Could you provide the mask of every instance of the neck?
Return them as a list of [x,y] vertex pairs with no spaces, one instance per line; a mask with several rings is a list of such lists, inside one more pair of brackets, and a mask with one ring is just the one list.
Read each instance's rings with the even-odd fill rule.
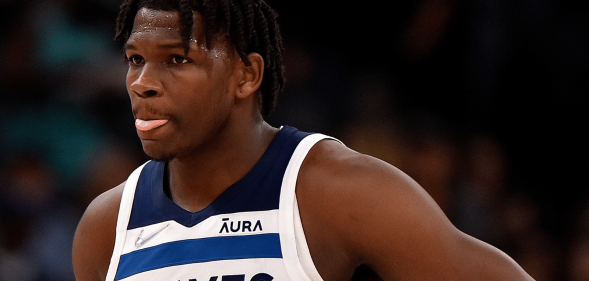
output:
[[172,200],[181,207],[189,211],[194,212],[201,210],[211,203],[230,186],[245,176],[260,159],[279,130],[262,121],[253,123],[251,126],[242,126],[243,124],[225,130],[208,146],[200,152],[184,157],[171,160],[167,166],[169,188]]

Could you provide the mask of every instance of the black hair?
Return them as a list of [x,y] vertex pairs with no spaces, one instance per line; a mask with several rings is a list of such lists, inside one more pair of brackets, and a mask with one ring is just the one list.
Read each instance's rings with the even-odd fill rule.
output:
[[214,36],[223,35],[235,47],[241,59],[248,66],[252,65],[247,55],[254,52],[262,56],[265,64],[264,75],[260,89],[260,96],[261,114],[267,118],[276,105],[277,95],[284,88],[283,44],[277,20],[278,15],[271,7],[262,0],[124,0],[117,18],[115,40],[124,43],[128,40],[132,30],[135,16],[139,9],[144,8],[167,11],[178,11],[181,20],[183,41],[186,52],[188,52],[193,26],[193,11],[197,12],[202,16],[205,27],[205,37],[207,48],[211,46]]

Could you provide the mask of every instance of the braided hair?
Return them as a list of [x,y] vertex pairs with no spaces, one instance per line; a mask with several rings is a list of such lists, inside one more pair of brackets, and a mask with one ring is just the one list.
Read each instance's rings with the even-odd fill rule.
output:
[[182,38],[185,50],[188,53],[193,26],[193,11],[197,12],[202,16],[205,28],[205,37],[207,48],[211,47],[214,36],[225,36],[230,44],[234,45],[241,59],[248,67],[252,65],[247,55],[253,52],[260,54],[264,58],[265,68],[264,75],[260,89],[260,106],[262,115],[267,118],[275,106],[278,93],[282,91],[285,81],[282,55],[283,51],[283,44],[277,20],[278,14],[262,0],[124,0],[117,18],[115,40],[123,43],[127,41],[131,33],[135,16],[139,9],[144,8],[166,11],[178,11],[182,27]]

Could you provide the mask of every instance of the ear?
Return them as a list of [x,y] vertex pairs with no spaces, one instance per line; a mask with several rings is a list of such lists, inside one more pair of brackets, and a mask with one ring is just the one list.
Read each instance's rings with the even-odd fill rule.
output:
[[241,62],[243,67],[242,71],[241,80],[238,84],[238,90],[235,97],[242,99],[252,95],[257,92],[261,85],[263,77],[264,71],[264,61],[262,57],[257,53],[251,53],[247,56],[252,65],[248,66],[243,62]]

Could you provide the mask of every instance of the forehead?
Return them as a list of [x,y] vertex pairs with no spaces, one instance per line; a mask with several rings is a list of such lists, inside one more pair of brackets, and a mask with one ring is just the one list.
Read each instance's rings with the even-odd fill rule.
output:
[[180,30],[181,26],[179,15],[177,11],[167,11],[155,10],[147,8],[141,8],[137,13],[135,17],[132,33],[161,28]]
[[[149,48],[156,46],[157,47],[167,49],[173,49],[184,48],[182,32],[183,28],[179,13],[176,11],[165,11],[147,8],[144,7],[139,9],[135,17],[133,27],[130,35],[125,45],[125,50],[137,49],[141,46]],[[197,12],[193,12],[193,23],[192,33],[190,37],[190,43],[189,52],[196,50],[199,52],[203,51],[206,52],[212,51],[216,54],[223,53],[231,53],[235,52],[234,46],[223,36],[214,36],[210,46],[206,42],[205,27],[203,21],[203,17]]]
[[[148,35],[153,35],[162,36],[171,39],[182,39],[181,35],[182,25],[178,11],[168,11],[156,10],[144,7],[144,8],[139,9],[135,17],[133,27],[128,41],[132,41]],[[194,24],[191,37],[196,39],[199,35],[202,36],[202,25],[200,17],[196,12],[194,18]]]

